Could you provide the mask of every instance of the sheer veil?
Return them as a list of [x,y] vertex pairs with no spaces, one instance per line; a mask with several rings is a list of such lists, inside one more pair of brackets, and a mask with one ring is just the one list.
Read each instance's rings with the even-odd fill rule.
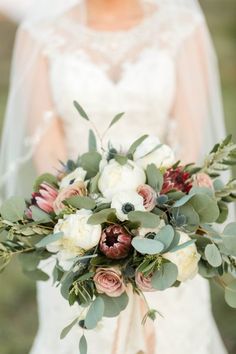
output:
[[[54,17],[60,16],[71,7],[80,2],[86,0],[37,0],[32,8],[28,19],[22,25],[19,30],[17,35],[13,58],[9,97],[6,111],[4,128],[2,137],[0,157],[0,180],[1,198],[5,198],[12,194],[20,194],[27,195],[32,181],[34,177],[32,158],[35,147],[38,143],[43,132],[48,123],[53,116],[53,109],[46,107],[41,122],[34,127],[33,131],[28,128],[31,120],[33,119],[30,108],[33,103],[31,101],[31,93],[36,84],[35,79],[35,75],[38,58],[42,50],[40,41],[34,40],[28,35],[22,42],[22,33],[27,31],[28,26],[37,27],[37,31],[40,32],[41,23]],[[208,31],[205,25],[202,35],[203,42],[201,49],[204,53],[199,52],[199,43],[190,43],[192,56],[196,53],[195,61],[201,61],[203,54],[205,59],[204,69],[197,77],[199,88],[207,82],[207,88],[206,92],[209,112],[208,116],[208,120],[204,125],[203,133],[205,137],[203,147],[201,153],[205,152],[215,142],[225,136],[224,122],[216,57],[214,51]],[[188,84],[191,83],[192,75],[196,75],[193,70],[188,64],[186,70],[186,62],[182,61],[178,67],[179,75],[182,79],[182,88],[184,95],[183,105],[187,101],[189,106],[192,105],[191,110],[194,111],[196,103],[193,98],[194,93],[190,92]],[[165,6],[171,9],[176,14],[185,7],[190,9],[203,18],[203,15],[197,0],[150,0],[153,2],[157,2],[159,7]],[[198,124],[197,118],[192,118],[197,120],[193,123],[193,127]]]

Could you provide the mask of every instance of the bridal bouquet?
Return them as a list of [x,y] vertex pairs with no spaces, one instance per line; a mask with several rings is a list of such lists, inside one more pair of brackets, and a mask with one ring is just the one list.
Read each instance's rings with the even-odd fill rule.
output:
[[[115,317],[128,306],[130,291],[144,297],[146,292],[159,291],[178,286],[199,274],[205,278],[213,278],[225,287],[225,299],[229,305],[236,308],[236,223],[230,223],[220,228],[214,225],[226,223],[228,216],[228,203],[236,201],[236,179],[224,184],[219,178],[221,172],[236,163],[236,147],[229,137],[214,147],[201,166],[193,164],[183,165],[180,161],[176,162],[172,150],[166,145],[161,144],[156,137],[144,135],[134,142],[126,152],[118,151],[110,145],[105,149],[97,149],[96,137],[91,129],[89,137],[89,150],[75,161],[68,161],[57,177],[46,173],[41,176],[35,181],[31,201],[26,201],[19,197],[13,197],[3,203],[0,209],[0,257],[2,270],[14,256],[18,255],[25,274],[36,280],[46,280],[50,277],[39,268],[40,261],[50,258],[54,259],[55,266],[53,272],[54,283],[60,286],[61,295],[71,304],[78,303],[82,309],[81,315],[63,330],[61,335],[62,339],[74,325],[78,325],[86,330],[94,329],[103,317]],[[80,354],[87,353],[87,344],[84,334],[80,340]],[[156,319],[157,310],[148,308],[143,323],[147,318]],[[89,118],[79,104],[74,104],[82,117],[89,121]],[[121,113],[112,120],[110,127],[121,118]]]

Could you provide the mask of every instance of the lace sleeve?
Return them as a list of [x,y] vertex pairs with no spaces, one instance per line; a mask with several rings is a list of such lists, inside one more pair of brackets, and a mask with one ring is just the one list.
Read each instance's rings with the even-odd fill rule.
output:
[[185,162],[190,162],[198,160],[212,147],[214,143],[225,136],[225,131],[223,114],[216,58],[205,21],[201,21],[192,32],[182,43],[178,50],[176,60],[177,82],[176,96],[172,112],[174,129],[169,137],[170,144],[172,144],[173,140],[177,141],[177,149],[179,157]]
[[1,150],[0,167],[0,185],[3,190],[3,197],[9,196],[9,194],[15,193],[19,194],[19,190],[27,194],[27,187],[31,185],[32,180],[35,172],[40,173],[47,171],[51,171],[55,173],[59,159],[65,159],[66,152],[62,127],[62,123],[55,110],[51,96],[48,71],[48,62],[43,50],[43,43],[35,39],[30,33],[27,26],[22,26],[18,32],[14,52],[10,89],[3,133]]

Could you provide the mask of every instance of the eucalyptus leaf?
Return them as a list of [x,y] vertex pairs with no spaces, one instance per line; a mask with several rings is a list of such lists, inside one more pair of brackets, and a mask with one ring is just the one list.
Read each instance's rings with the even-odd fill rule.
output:
[[123,165],[127,164],[128,160],[128,157],[127,156],[119,155],[115,155],[115,159],[119,164],[123,166]]
[[98,152],[94,151],[90,152],[88,152],[82,155],[79,159],[79,163],[82,168],[87,172],[86,178],[90,179],[91,178],[95,176],[96,176],[99,171],[99,165],[102,157],[101,156]]
[[66,202],[73,207],[77,209],[86,209],[91,210],[95,208],[96,206],[96,202],[92,199],[90,197],[84,196],[73,196],[73,197],[66,199]]
[[80,354],[87,354],[87,351],[88,347],[86,338],[83,334],[81,338],[80,337],[79,348]]
[[37,248],[43,248],[47,246],[49,244],[57,241],[61,239],[64,235],[63,231],[58,233],[54,234],[51,234],[45,237],[39,242],[34,246]]
[[227,250],[229,250],[231,254],[232,255],[236,257],[236,223],[234,222],[235,223],[231,223],[225,227],[225,228],[222,235],[223,241],[223,243]]
[[104,314],[104,311],[105,307],[103,299],[99,295],[92,303],[85,318],[85,327],[88,329],[92,329],[96,327],[98,323],[102,318]]
[[23,270],[23,273],[32,280],[35,281],[47,281],[49,278],[48,274],[47,274],[41,270],[39,269],[37,269],[33,271]]
[[92,152],[97,150],[97,146],[96,137],[93,131],[93,130],[90,129],[89,132],[89,152]]
[[164,244],[164,250],[162,251],[167,251],[171,244],[174,238],[175,234],[175,232],[172,226],[170,225],[166,225],[159,231],[155,237],[155,240],[157,240]]
[[33,205],[33,206],[30,207],[32,214],[32,219],[37,222],[50,222],[52,221],[50,215],[39,208]]
[[219,215],[219,209],[217,204],[217,200],[214,199],[205,194],[195,194],[191,200],[191,204],[195,211],[198,213],[200,220],[201,223],[210,223],[214,222],[218,219]]
[[214,267],[219,267],[222,263],[222,258],[219,250],[215,244],[208,244],[205,249],[205,256],[209,264]]
[[176,265],[170,262],[167,262],[162,264],[160,269],[155,272],[153,276],[151,281],[154,288],[162,291],[170,287],[176,282],[178,274],[178,270]]
[[120,313],[122,311],[127,307],[129,300],[128,296],[126,292],[124,292],[121,296],[117,297],[110,297],[104,294],[100,295],[101,296],[103,300],[105,305],[104,316],[107,317],[117,317]]
[[112,120],[108,128],[110,128],[116,123],[123,117],[125,113],[123,112],[118,114],[112,119]]
[[159,169],[153,164],[151,164],[147,166],[146,170],[147,178],[147,182],[155,191],[160,192],[162,188],[164,179],[163,180],[163,175]]
[[150,212],[142,211],[132,211],[128,213],[128,219],[132,222],[137,223],[141,224],[139,225],[145,228],[155,228],[159,225],[160,221],[160,217]]
[[128,151],[127,155],[133,155],[137,148],[148,136],[149,135],[144,135],[142,136],[135,141],[130,147]]
[[36,270],[40,261],[40,258],[35,255],[35,253],[31,252],[26,252],[28,253],[23,253],[18,256],[18,258],[21,264],[23,270],[29,271],[33,271]]
[[77,101],[74,101],[74,105],[81,117],[88,121],[90,120],[87,114],[81,106]]
[[132,241],[132,244],[135,249],[140,253],[143,254],[147,254],[151,255],[158,254],[163,251],[164,247],[164,245],[163,243],[159,241],[146,238],[134,237]]
[[90,216],[88,220],[88,224],[90,224],[95,225],[104,223],[108,220],[110,216],[115,215],[116,210],[111,208],[107,209],[104,209]]
[[41,175],[36,179],[36,180],[33,187],[34,192],[38,192],[42,183],[46,183],[54,187],[58,187],[58,182],[57,177],[49,173],[45,173]]
[[3,219],[7,220],[8,221],[15,222],[23,219],[25,210],[26,209],[26,205],[23,197],[11,197],[11,198],[3,202],[3,203],[0,209],[0,213]]
[[60,335],[60,339],[64,339],[75,325],[77,324],[79,319],[77,318],[74,320],[67,326],[63,329]]
[[171,253],[172,251],[172,253],[180,250],[190,246],[194,244],[196,241],[194,240],[190,240],[188,241],[187,241],[183,243],[178,245],[170,250]]

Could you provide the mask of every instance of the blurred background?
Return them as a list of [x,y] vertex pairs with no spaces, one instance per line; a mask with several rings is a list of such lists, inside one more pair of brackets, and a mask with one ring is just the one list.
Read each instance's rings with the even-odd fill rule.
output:
[[[13,263],[4,273],[0,275],[0,354],[27,354],[31,345],[37,329],[37,311],[35,295],[35,285],[21,274],[18,263]],[[234,135],[234,139],[236,142],[236,0],[200,0],[206,16],[218,55],[222,82],[224,104],[226,120],[227,130]],[[1,12],[1,0],[0,1],[0,129],[1,129],[7,97],[11,57],[15,34],[17,27],[16,21],[24,15],[24,11],[26,11],[29,0],[24,0],[14,1],[16,6],[24,5],[20,11],[15,11],[14,7],[10,6],[11,0],[7,1],[7,6]],[[223,295],[221,289],[217,286],[211,283],[213,309],[216,320],[222,336],[230,354],[236,354],[236,311],[225,305]]]

